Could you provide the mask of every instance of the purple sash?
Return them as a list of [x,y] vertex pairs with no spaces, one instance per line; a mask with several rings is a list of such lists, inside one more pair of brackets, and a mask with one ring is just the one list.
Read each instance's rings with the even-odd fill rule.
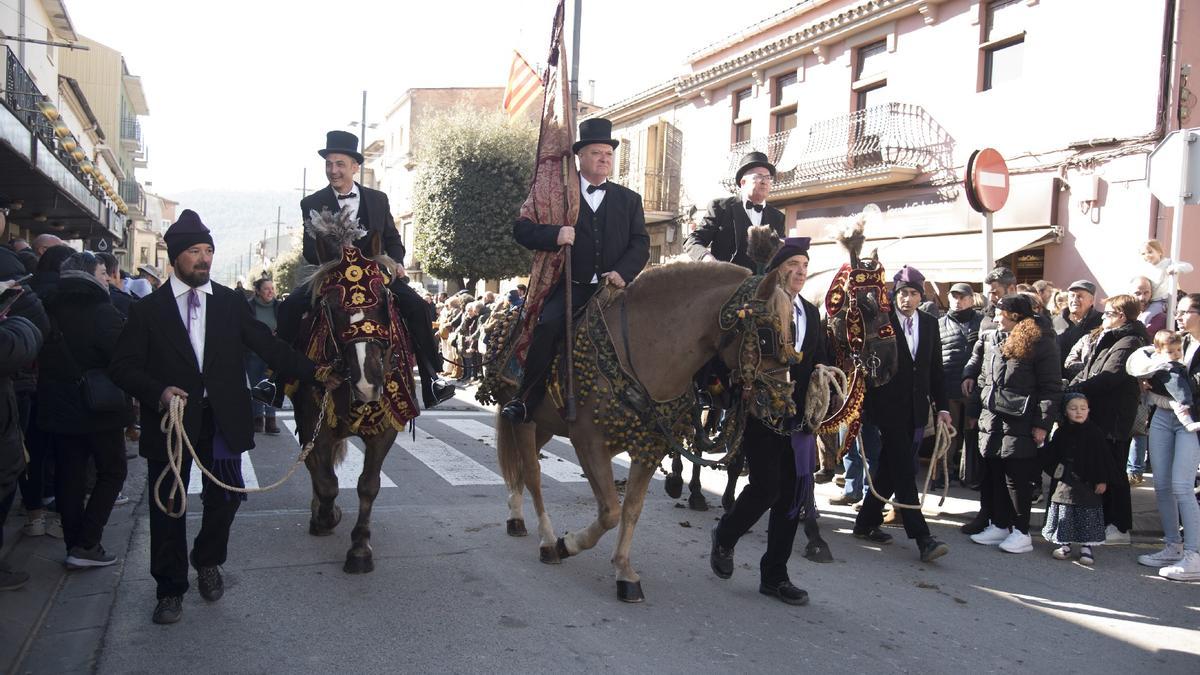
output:
[[814,480],[813,475],[816,468],[816,438],[814,434],[803,431],[796,431],[791,434],[791,445],[793,452],[797,477],[794,497],[792,506],[788,513],[790,520],[798,517],[802,508],[806,509],[806,517],[817,517],[814,498]]

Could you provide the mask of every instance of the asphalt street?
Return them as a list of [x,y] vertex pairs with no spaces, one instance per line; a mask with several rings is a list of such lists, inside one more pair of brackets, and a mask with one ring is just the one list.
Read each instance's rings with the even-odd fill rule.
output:
[[[334,536],[319,538],[308,535],[310,486],[303,470],[279,490],[250,497],[234,522],[222,601],[207,604],[194,590],[185,597],[183,620],[174,626],[153,626],[154,583],[149,573],[148,522],[144,463],[133,459],[127,491],[136,503],[116,514],[105,543],[123,558],[119,567],[66,575],[27,651],[22,672],[48,672],[72,650],[94,649],[90,659],[60,670],[93,668],[100,673],[176,672],[488,672],[605,671],[679,673],[750,671],[1051,672],[1200,671],[1200,585],[1169,582],[1134,561],[1137,554],[1157,548],[1155,539],[1136,536],[1134,545],[1098,549],[1094,568],[1050,558],[1050,545],[1035,536],[1035,553],[1017,556],[971,543],[956,527],[974,509],[967,491],[958,491],[939,512],[932,499],[926,509],[936,534],[952,546],[947,557],[924,565],[899,528],[895,545],[879,547],[851,538],[852,508],[826,508],[821,521],[836,562],[819,565],[802,559],[802,533],[790,566],[792,581],[811,593],[808,607],[791,607],[758,593],[757,561],[765,547],[765,519],[737,545],[734,578],[721,581],[708,568],[709,530],[719,514],[716,495],[725,475],[713,473],[704,480],[714,509],[700,513],[665,495],[661,479],[653,482],[636,534],[632,560],[642,576],[647,602],[636,606],[619,602],[609,561],[616,538],[612,531],[593,550],[554,566],[539,563],[537,537],[513,538],[505,535],[506,495],[496,462],[490,412],[462,397],[421,417],[414,436],[402,435],[383,466],[386,478],[373,514],[374,573],[350,576],[341,571],[356,507],[354,449],[343,472],[342,522]],[[546,449],[544,491],[558,532],[584,527],[594,516],[594,502],[569,446],[556,439]],[[299,447],[286,433],[260,439],[249,455],[255,481],[268,485],[287,470]],[[92,640],[71,640],[80,597],[104,610],[104,625],[88,628]],[[819,505],[837,493],[832,485],[819,486]],[[533,509],[526,499],[526,517],[533,528]],[[199,527],[197,516],[189,515],[190,532]]]

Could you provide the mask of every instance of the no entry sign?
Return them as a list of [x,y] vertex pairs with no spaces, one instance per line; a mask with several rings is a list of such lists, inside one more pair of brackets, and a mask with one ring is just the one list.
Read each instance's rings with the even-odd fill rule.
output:
[[968,202],[973,209],[982,213],[998,212],[1005,204],[1009,193],[1009,172],[1006,164],[999,152],[991,147],[973,152],[967,164],[965,185]]

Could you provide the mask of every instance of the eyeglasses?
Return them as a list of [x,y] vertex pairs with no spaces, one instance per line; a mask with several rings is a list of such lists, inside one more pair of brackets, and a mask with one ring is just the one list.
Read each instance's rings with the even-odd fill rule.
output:
[[754,182],[763,183],[770,183],[774,181],[773,177],[767,174],[749,174],[745,177],[748,178]]
[[1115,318],[1122,315],[1123,313],[1119,311],[1113,310],[1107,310],[1102,313],[1104,317],[1111,318]]
[[1176,311],[1175,316],[1183,316],[1190,313],[1200,314],[1200,309],[1189,309],[1185,310],[1181,309]]

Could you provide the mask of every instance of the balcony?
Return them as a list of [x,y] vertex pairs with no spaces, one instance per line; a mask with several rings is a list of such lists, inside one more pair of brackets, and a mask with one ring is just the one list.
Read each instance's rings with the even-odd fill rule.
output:
[[[804,197],[913,181],[924,174],[932,184],[947,184],[955,181],[952,155],[955,141],[920,105],[888,103],[845,115],[816,122],[805,132],[798,128],[732,145],[727,175],[733,175],[741,158],[748,152],[756,150],[766,153],[778,169],[772,192],[773,197]],[[732,190],[737,189],[730,178],[725,185]]]
[[121,180],[119,186],[119,194],[122,200],[125,202],[131,213],[140,215],[145,213],[145,198],[143,189],[140,184],[133,180]]
[[672,217],[679,211],[680,177],[678,169],[672,171],[650,170],[637,173],[630,173],[613,176],[611,180],[640,193],[643,198],[643,209],[648,215],[653,213],[668,214]]
[[122,116],[120,123],[120,136],[122,144],[132,151],[139,151],[142,146],[142,132],[139,120],[135,117]]

